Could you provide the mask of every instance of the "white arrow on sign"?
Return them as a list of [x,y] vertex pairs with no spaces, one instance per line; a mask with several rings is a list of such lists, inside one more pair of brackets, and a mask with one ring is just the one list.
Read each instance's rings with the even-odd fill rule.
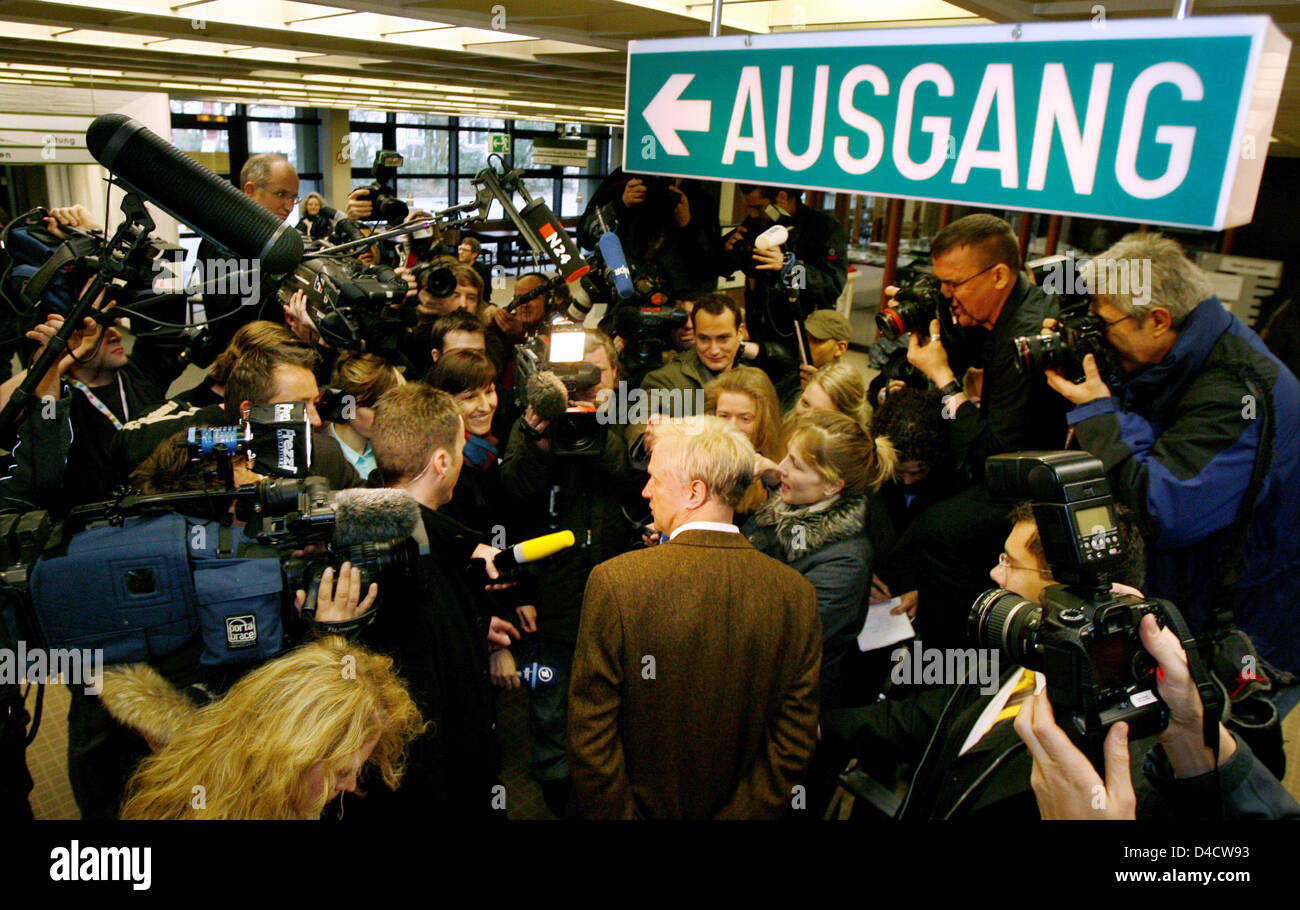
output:
[[678,135],[678,131],[708,131],[710,127],[711,111],[711,100],[682,100],[680,96],[694,79],[694,74],[673,74],[665,83],[643,112],[643,117],[667,154],[685,157],[689,152]]

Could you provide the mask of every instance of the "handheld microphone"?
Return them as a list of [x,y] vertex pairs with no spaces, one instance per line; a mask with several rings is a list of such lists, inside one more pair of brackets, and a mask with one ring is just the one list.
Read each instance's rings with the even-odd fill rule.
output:
[[472,559],[469,568],[470,574],[476,574],[486,584],[497,583],[516,575],[522,565],[548,557],[572,546],[575,541],[574,532],[566,530],[523,541],[511,547],[504,549],[495,556],[494,563],[501,578],[495,580],[488,578],[486,571],[486,562],[482,559]]
[[789,235],[786,227],[778,224],[767,229],[755,239],[754,248],[760,250],[765,250],[780,246],[786,243]]
[[545,252],[567,283],[576,282],[590,271],[590,267],[550,209],[539,199],[534,199],[518,212],[524,223],[539,240]]
[[627,299],[635,295],[635,288],[620,238],[613,232],[608,231],[599,236],[598,247],[606,265],[610,271],[613,283],[618,295],[622,299]]
[[532,689],[545,688],[555,684],[556,680],[556,674],[553,667],[535,661],[526,665],[517,671],[517,675],[525,685]]
[[333,499],[336,515],[332,543],[342,547],[372,542],[405,539],[412,535],[420,518],[419,506],[409,494],[401,490],[385,489],[351,488],[335,492]]
[[526,540],[501,551],[493,560],[499,572],[514,569],[524,564],[545,558],[570,547],[575,543],[575,537],[572,531],[566,530]]
[[277,275],[287,274],[300,262],[303,252],[303,235],[223,179],[132,118],[117,112],[96,117],[87,130],[85,144],[95,159],[119,178],[129,189],[138,192],[174,218],[191,227],[206,238],[242,258],[259,260],[262,272]]

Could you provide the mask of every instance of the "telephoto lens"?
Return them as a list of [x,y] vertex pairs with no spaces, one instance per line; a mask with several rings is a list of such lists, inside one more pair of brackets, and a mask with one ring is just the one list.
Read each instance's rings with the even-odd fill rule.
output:
[[892,341],[914,331],[927,331],[931,322],[946,304],[937,279],[927,276],[902,285],[890,305],[883,308],[876,318],[876,325],[881,336]]

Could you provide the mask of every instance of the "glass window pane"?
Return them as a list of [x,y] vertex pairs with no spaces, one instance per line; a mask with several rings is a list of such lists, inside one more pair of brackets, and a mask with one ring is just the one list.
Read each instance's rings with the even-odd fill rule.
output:
[[229,116],[234,114],[236,105],[232,103],[223,103],[210,101],[192,100],[182,100],[172,99],[170,103],[171,112],[178,114],[218,114]]
[[422,209],[434,213],[449,206],[449,181],[445,178],[409,178],[403,179],[399,175],[396,188],[399,197],[413,209]]
[[317,171],[317,165],[314,160],[308,163],[302,160],[305,156],[300,153],[295,127],[293,123],[261,122],[248,122],[248,146],[250,154],[277,153],[284,155],[298,171]]
[[191,152],[216,152],[229,153],[229,132],[225,129],[172,129],[172,143],[182,151]]
[[383,123],[387,122],[387,113],[383,111],[364,110],[353,109],[349,111],[349,120],[356,122],[364,122]]
[[525,177],[523,182],[529,194],[535,199],[541,199],[543,203],[549,207],[553,207],[553,196],[555,180],[547,178]]
[[490,129],[500,131],[505,129],[505,121],[500,119],[493,119],[470,117],[463,117],[459,119],[459,125],[463,128],[477,129],[481,130],[486,129]]
[[282,106],[250,105],[247,110],[247,115],[251,117],[261,117],[292,118],[301,116],[297,109],[291,106]]
[[564,179],[563,184],[563,190],[561,211],[557,214],[563,218],[581,216],[586,209],[587,201],[599,183],[598,179],[581,178],[577,179]]
[[352,168],[363,168],[368,170],[372,167],[376,153],[382,148],[383,134],[376,132],[350,132],[349,137],[349,151]]
[[487,165],[488,134],[487,130],[467,130],[462,128],[459,133],[459,172],[462,174],[475,175]]
[[447,173],[449,169],[449,132],[442,130],[438,130],[400,127],[396,130],[397,150],[405,157],[401,172],[417,174],[430,174]]
[[[474,200],[478,191],[471,180],[461,178],[457,183],[458,203],[463,204]],[[505,218],[503,208],[498,200],[492,198],[488,212],[484,217],[488,220],[500,220]]]
[[419,124],[426,125],[445,126],[449,124],[449,117],[445,115],[439,115],[408,113],[400,112],[396,114],[396,122],[399,124]]
[[513,156],[514,167],[519,168],[531,168],[533,165],[532,161],[533,155],[533,139],[515,139],[513,151]]
[[552,122],[526,121],[516,120],[513,127],[517,130],[542,130],[553,133],[556,125]]

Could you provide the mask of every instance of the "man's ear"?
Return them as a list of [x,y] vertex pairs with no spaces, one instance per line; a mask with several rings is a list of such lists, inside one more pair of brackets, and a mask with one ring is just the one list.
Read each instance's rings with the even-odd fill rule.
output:
[[251,411],[252,402],[248,400],[245,400],[240,403],[239,410],[242,419],[247,419]]
[[1151,333],[1153,337],[1159,337],[1172,329],[1172,314],[1166,308],[1159,306],[1154,306],[1150,308],[1148,319],[1151,326]]
[[624,350],[625,346],[625,340],[620,336],[614,336],[613,343],[617,352],[621,354]]
[[738,333],[742,343],[749,341],[749,337],[746,325],[742,322],[739,327]]
[[434,476],[440,479],[445,477],[449,474],[452,461],[452,457],[449,451],[444,448],[437,448],[431,456],[430,461],[430,467]]
[[688,500],[687,504],[689,509],[696,509],[704,505],[708,498],[708,492],[706,483],[703,480],[697,479],[690,482]]
[[257,187],[256,184],[250,181],[244,184],[243,189],[244,194],[249,197],[253,197]]
[[842,356],[848,351],[849,346],[849,342],[844,340],[836,340],[836,347],[837,357]]
[[433,362],[437,362],[440,356],[440,352],[437,348],[433,348],[430,353]]
[[999,263],[994,266],[995,276],[995,286],[1000,289],[1008,284],[1015,284],[1017,277],[1017,273],[1009,266],[1004,263]]

